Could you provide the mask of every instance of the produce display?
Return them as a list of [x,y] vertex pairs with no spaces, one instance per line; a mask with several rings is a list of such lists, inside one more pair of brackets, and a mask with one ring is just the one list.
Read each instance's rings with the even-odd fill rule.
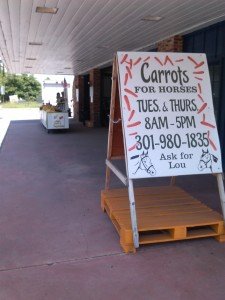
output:
[[40,111],[41,110],[48,112],[48,113],[61,112],[61,110],[56,106],[54,106],[49,103],[48,104],[44,104],[40,107]]

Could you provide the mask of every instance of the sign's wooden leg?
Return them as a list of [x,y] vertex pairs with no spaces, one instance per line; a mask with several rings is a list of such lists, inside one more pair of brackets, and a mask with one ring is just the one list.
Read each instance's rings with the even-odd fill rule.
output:
[[175,185],[176,177],[174,175],[172,178],[171,176],[170,185]]
[[110,169],[107,165],[106,167],[106,174],[105,185],[105,189],[108,190],[110,186]]
[[225,194],[223,180],[223,176],[220,172],[218,175],[217,173],[217,179],[219,192],[221,204],[223,215],[224,221],[225,219]]
[[137,248],[139,247],[139,237],[137,225],[136,209],[135,206],[135,198],[134,194],[133,181],[130,179],[129,178],[128,185],[128,192],[129,196],[130,208],[131,221],[133,236],[134,247]]

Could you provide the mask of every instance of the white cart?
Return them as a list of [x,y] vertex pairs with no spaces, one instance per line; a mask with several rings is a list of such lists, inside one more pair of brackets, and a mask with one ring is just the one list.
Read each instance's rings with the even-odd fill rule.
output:
[[43,110],[41,110],[40,113],[40,119],[43,125],[47,130],[62,129],[68,129],[69,127],[69,122],[68,113],[62,112],[47,112]]

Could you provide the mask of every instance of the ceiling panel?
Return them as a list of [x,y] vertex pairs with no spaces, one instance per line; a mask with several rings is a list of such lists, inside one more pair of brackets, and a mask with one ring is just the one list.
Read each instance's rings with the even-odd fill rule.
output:
[[[118,50],[137,50],[153,48],[157,42],[175,34],[183,34],[220,21],[225,20],[224,0],[185,0],[94,0],[0,0],[0,53],[9,71],[16,73],[35,73],[56,74],[60,73],[69,74],[81,74],[95,67],[107,65],[111,62],[114,54]],[[46,14],[36,13],[36,6],[58,7],[58,14]],[[140,19],[148,15],[162,16],[162,20],[155,22],[145,22]],[[30,42],[42,43],[42,45],[36,46],[29,45]]]

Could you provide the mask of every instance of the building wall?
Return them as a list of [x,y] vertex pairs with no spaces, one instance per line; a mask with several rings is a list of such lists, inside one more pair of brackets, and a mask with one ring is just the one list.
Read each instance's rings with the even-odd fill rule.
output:
[[99,127],[100,125],[100,112],[101,92],[101,74],[100,69],[92,69],[89,74],[90,80],[90,87],[92,88],[93,94],[90,99],[90,118],[91,126],[95,127]]

